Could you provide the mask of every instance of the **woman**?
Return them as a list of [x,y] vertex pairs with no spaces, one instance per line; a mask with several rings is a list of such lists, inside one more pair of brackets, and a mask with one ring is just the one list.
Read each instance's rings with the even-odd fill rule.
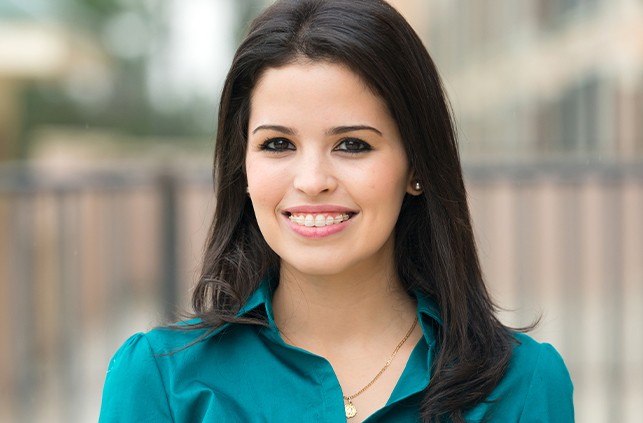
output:
[[436,69],[417,35],[394,9],[380,0],[279,0],[257,18],[235,56],[223,90],[214,163],[217,205],[206,249],[202,274],[193,296],[194,320],[130,337],[109,364],[100,421],[332,422],[499,421],[573,421],[572,385],[564,363],[554,348],[501,325],[484,285],[476,253],[451,117]]

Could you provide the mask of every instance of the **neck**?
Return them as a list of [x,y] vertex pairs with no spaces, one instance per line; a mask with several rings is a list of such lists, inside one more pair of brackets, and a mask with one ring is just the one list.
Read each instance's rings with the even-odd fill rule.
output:
[[342,274],[330,275],[304,275],[282,264],[279,284],[273,296],[273,310],[277,326],[286,339],[300,347],[315,351],[327,357],[340,352],[348,353],[366,348],[373,348],[382,343],[388,343],[403,336],[415,319],[416,309],[415,301],[405,292],[391,265],[388,269],[373,268],[369,270],[359,269]]

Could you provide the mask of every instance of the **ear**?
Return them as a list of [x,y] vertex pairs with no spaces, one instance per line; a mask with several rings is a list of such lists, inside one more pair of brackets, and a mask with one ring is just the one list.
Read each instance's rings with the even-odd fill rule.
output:
[[407,183],[407,187],[406,192],[411,195],[415,196],[419,196],[423,192],[423,188],[422,184],[416,176],[414,171],[410,171]]

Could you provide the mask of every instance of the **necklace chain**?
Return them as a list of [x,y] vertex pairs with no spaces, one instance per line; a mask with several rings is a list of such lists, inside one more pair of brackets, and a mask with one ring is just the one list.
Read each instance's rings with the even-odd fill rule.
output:
[[358,396],[371,387],[390,365],[392,361],[402,346],[407,340],[410,336],[416,326],[418,321],[417,317],[416,317],[411,327],[408,331],[404,337],[398,344],[393,352],[385,364],[371,381],[357,392],[351,395],[346,396],[345,394],[343,397],[344,399],[349,402],[354,398]]
[[[350,395],[343,395],[343,399],[347,402],[345,405],[345,413],[347,418],[352,418],[357,414],[357,410],[353,404],[352,399],[360,395],[368,389],[374,384],[390,365],[392,361],[402,346],[408,339],[418,323],[418,319],[417,316],[414,320],[412,325],[404,337],[398,344],[389,358],[384,365],[370,382],[354,394]],[[295,343],[286,335],[283,332],[279,331],[291,344],[295,345]]]

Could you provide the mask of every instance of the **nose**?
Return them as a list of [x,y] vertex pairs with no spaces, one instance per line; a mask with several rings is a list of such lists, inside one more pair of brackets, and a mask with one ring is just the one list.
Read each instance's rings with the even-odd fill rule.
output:
[[337,180],[334,174],[332,166],[328,158],[324,157],[323,153],[316,153],[312,152],[301,157],[294,169],[295,173],[293,180],[293,185],[295,189],[309,196],[315,196],[334,191],[337,186]]

